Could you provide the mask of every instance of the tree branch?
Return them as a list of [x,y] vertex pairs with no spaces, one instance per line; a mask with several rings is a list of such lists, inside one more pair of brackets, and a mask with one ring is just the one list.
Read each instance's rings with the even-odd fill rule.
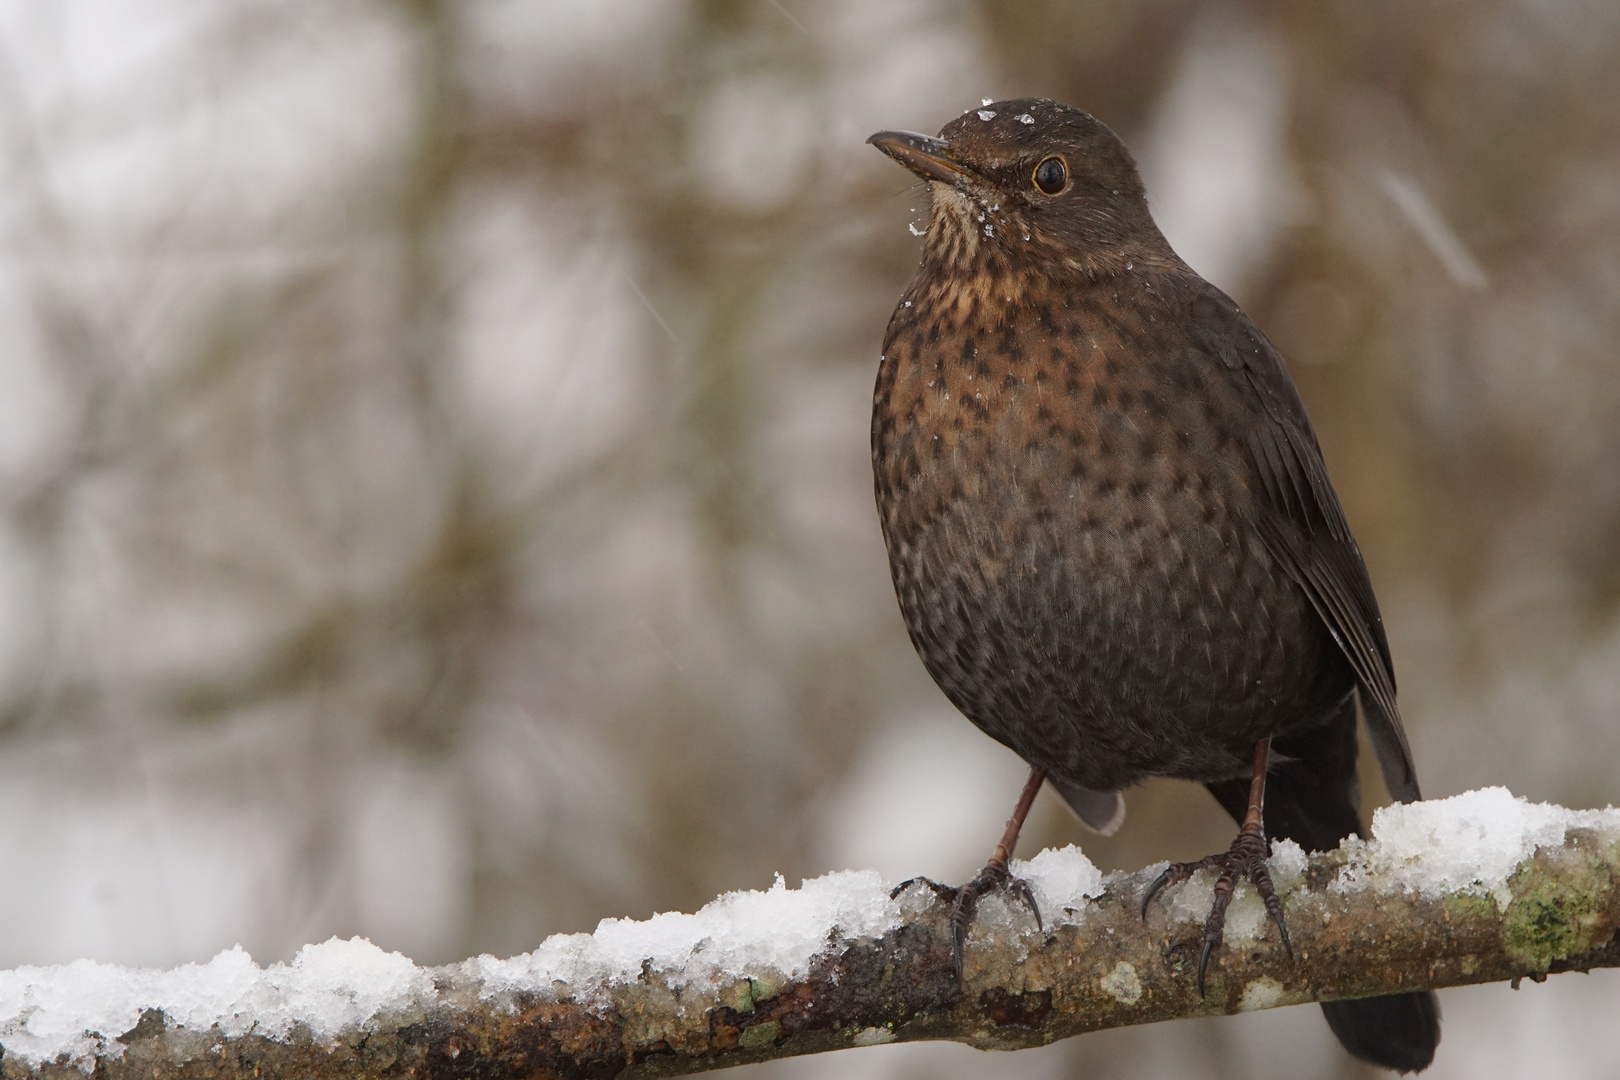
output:
[[[895,1040],[948,1039],[995,1050],[1029,1047],[1101,1028],[1326,1000],[1620,966],[1620,811],[1576,812],[1524,803],[1496,790],[1379,812],[1372,839],[1306,858],[1280,843],[1272,861],[1298,958],[1288,960],[1251,889],[1241,885],[1228,919],[1227,944],[1212,957],[1207,999],[1197,995],[1194,974],[1211,883],[1204,874],[1167,891],[1142,918],[1139,899],[1158,868],[1100,878],[1072,848],[1019,865],[1043,900],[1044,931],[1022,905],[986,898],[973,928],[961,984],[953,979],[947,905],[919,885],[888,901],[874,873],[831,875],[800,889],[728,895],[695,916],[663,916],[646,923],[607,920],[594,935],[558,936],[529,956],[424,969],[361,942],[330,942],[261,972],[240,950],[173,972],[142,972],[88,963],[0,972],[0,1068],[10,1080],[95,1073],[103,1077],[664,1076]],[[813,941],[794,940],[804,926],[817,926]]]

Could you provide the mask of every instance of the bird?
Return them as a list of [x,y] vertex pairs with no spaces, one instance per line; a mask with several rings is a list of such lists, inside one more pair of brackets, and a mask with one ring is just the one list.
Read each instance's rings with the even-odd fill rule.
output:
[[[1300,396],[1276,347],[1236,303],[1177,256],[1154,222],[1136,164],[1120,137],[1087,112],[1046,98],[990,101],[948,123],[937,136],[882,130],[867,141],[923,180],[931,198],[919,265],[887,325],[874,393],[871,445],[877,507],[900,611],[918,655],[945,695],[973,723],[1030,765],[1029,779],[987,867],[952,895],[958,973],[966,927],[982,894],[1005,888],[1035,908],[1033,894],[1007,868],[1025,816],[1044,782],[1090,827],[1109,835],[1124,821],[1122,790],[1150,776],[1201,782],[1241,827],[1228,852],[1168,867],[1141,900],[1207,866],[1219,871],[1197,975],[1200,993],[1237,879],[1253,882],[1291,956],[1286,924],[1265,864],[1272,840],[1289,837],[1308,850],[1329,850],[1361,830],[1357,770],[1357,700],[1388,790],[1398,802],[1421,798],[1377,601]],[[1438,1004],[1430,991],[1322,1004],[1329,1026],[1352,1056],[1404,1073],[1429,1066],[1440,1038]]]

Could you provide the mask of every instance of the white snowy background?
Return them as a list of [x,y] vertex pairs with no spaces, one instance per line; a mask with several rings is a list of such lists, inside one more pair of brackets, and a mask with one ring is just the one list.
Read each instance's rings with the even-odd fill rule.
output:
[[[1489,784],[1578,807],[1620,802],[1620,95],[1620,8],[1578,0],[1291,7],[1186,1],[470,0],[0,0],[0,877],[0,967],[90,960],[161,966],[204,960],[238,943],[265,965],[330,936],[361,934],[424,963],[528,952],[548,934],[703,904],[718,893],[853,868],[961,879],[983,860],[1018,789],[1021,766],[950,710],[909,650],[893,602],[871,503],[865,428],[881,328],[915,260],[921,193],[862,140],[879,127],[933,130],[982,98],[1041,93],[1093,109],[1137,151],[1160,223],[1187,260],[1239,297],[1290,357],[1380,591],[1425,791],[1438,797]],[[1099,1034],[993,1060],[958,1046],[875,1047],[756,1071],[843,1076],[1356,1076],[1314,1008]],[[1620,1057],[1604,1026],[1620,1003],[1620,978],[1607,974],[1447,992],[1437,1077],[1614,1076]],[[1095,842],[1043,796],[1024,851],[1078,841],[1104,870],[1214,851],[1231,829],[1210,798],[1188,784],[1134,791],[1123,833]]]

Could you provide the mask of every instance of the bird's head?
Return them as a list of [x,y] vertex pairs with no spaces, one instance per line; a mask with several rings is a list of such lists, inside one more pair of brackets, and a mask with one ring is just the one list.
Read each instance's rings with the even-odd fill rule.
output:
[[1016,265],[1033,261],[1051,271],[1055,260],[1096,276],[1134,261],[1145,263],[1175,258],[1151,218],[1136,164],[1120,139],[1102,123],[1083,111],[1043,98],[1024,98],[991,103],[966,113],[945,126],[937,137],[902,131],[880,131],[867,141],[928,182],[932,202],[924,261],[960,266],[1010,259]]

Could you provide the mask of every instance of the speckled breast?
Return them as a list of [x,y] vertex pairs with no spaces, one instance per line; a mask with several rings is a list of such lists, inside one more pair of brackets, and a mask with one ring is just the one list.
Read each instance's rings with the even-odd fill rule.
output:
[[[1229,371],[1182,343],[1164,285],[1142,276],[1031,295],[1025,290],[951,289],[919,277],[891,321],[877,383],[872,434],[877,500],[900,606],[918,653],[945,693],[977,725],[1033,763],[1091,788],[1115,788],[1154,774],[1205,780],[1245,774],[1254,740],[1318,722],[1352,687],[1351,670],[1298,589],[1269,556],[1254,525],[1256,483],[1245,431],[1254,420]],[[1128,295],[1158,285],[1158,297]]]

